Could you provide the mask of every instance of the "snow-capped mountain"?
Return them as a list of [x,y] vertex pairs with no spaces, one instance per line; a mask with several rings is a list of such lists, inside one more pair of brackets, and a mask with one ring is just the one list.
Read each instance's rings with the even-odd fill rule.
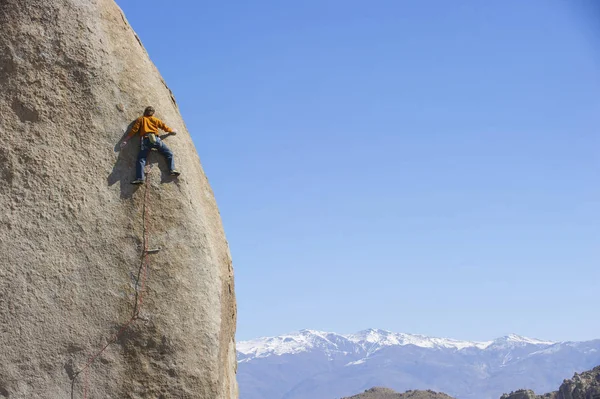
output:
[[469,348],[485,349],[490,348],[498,349],[528,345],[551,346],[553,342],[524,337],[513,334],[491,341],[481,342],[465,341],[443,338],[435,338],[419,335],[392,332],[379,329],[370,329],[347,335],[305,329],[295,333],[272,337],[265,337],[247,341],[242,341],[237,343],[238,360],[248,361],[252,359],[275,355],[294,354],[320,349],[325,353],[363,353],[368,356],[385,347],[413,345],[421,348],[440,349],[455,349],[459,350]]
[[552,389],[575,372],[585,370],[600,364],[600,340],[584,342],[553,342],[519,336],[514,334],[484,342],[476,342],[392,332],[378,329],[370,329],[351,334],[341,334],[311,330],[306,330],[274,337],[266,337],[237,343],[238,361],[238,380],[240,387],[240,399],[333,399],[354,394],[376,385],[389,387],[398,391],[413,389],[431,389],[445,392],[460,399],[497,399],[503,393],[527,386],[540,392]]

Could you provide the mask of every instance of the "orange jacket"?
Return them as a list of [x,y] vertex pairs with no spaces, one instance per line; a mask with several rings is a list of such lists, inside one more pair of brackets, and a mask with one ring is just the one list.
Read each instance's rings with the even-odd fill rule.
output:
[[159,128],[169,133],[173,130],[162,122],[161,120],[153,116],[142,116],[137,119],[132,128],[126,139],[127,140],[138,132],[142,138],[149,133],[157,134]]

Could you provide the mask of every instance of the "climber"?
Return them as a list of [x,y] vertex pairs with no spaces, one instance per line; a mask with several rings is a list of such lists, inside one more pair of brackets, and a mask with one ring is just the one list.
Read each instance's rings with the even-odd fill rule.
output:
[[177,132],[166,125],[159,119],[153,116],[156,110],[152,106],[148,106],[144,111],[144,115],[138,118],[135,122],[130,132],[121,144],[121,149],[127,145],[129,139],[139,132],[141,145],[137,160],[136,171],[136,179],[131,184],[144,184],[144,169],[149,151],[155,149],[164,156],[169,166],[170,175],[175,176],[181,175],[179,171],[175,169],[175,165],[172,151],[166,146],[157,134],[159,128],[174,136]]

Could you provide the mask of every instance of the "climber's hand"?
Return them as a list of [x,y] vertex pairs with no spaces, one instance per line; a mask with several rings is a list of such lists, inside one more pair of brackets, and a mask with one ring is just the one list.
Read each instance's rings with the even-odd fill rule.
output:
[[170,132],[171,135],[175,135],[178,133],[176,132],[178,131],[174,130]]

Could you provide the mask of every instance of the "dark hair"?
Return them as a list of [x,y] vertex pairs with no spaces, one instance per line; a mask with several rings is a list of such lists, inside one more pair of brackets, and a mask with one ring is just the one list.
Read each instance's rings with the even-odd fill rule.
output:
[[144,113],[145,116],[150,116],[154,114],[155,113],[155,109],[151,106],[149,106],[145,108]]

